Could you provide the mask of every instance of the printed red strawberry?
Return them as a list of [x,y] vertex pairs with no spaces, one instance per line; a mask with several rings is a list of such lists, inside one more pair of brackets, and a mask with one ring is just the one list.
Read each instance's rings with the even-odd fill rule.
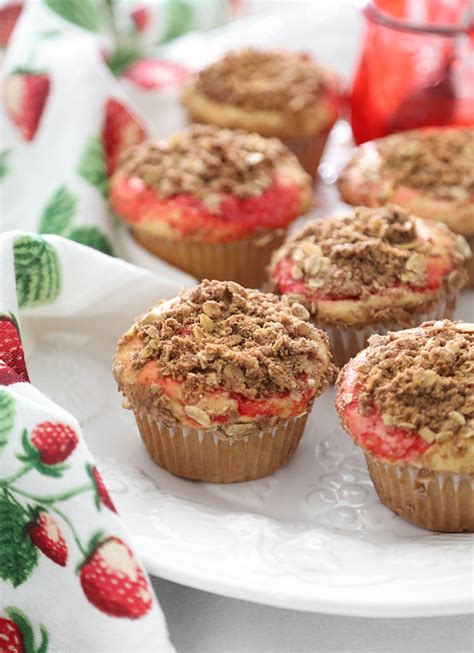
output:
[[42,422],[32,431],[31,443],[36,449],[39,454],[40,461],[45,465],[55,465],[66,460],[78,444],[78,437],[75,431],[69,426],[65,424],[57,422]]
[[40,623],[39,630],[40,639],[35,631],[38,624],[32,623],[26,614],[14,606],[11,606],[4,609],[6,615],[10,618],[0,617],[0,653],[45,653],[48,649],[49,636],[45,627]]
[[122,152],[130,146],[141,142],[145,137],[145,131],[143,127],[136,117],[124,106],[116,100],[110,99],[106,102],[105,113],[105,119],[102,131],[102,138],[106,157],[107,169],[107,174],[110,176],[116,168],[119,157]]
[[0,653],[23,653],[24,649],[23,644],[23,640],[21,632],[17,625],[11,620],[6,618],[0,617]]
[[68,556],[68,551],[66,542],[58,525],[54,518],[48,512],[40,511],[34,521],[27,526],[27,532],[34,545],[47,557],[57,564],[64,567],[66,564]]
[[11,385],[15,383],[23,382],[25,380],[17,374],[6,364],[0,359],[0,386],[6,386]]
[[152,598],[146,578],[128,546],[119,538],[114,536],[106,538],[93,548],[92,552],[80,569],[80,583],[88,601],[101,611],[111,616],[133,619],[141,618],[150,610],[152,603]]
[[138,33],[142,33],[145,31],[150,23],[150,11],[147,7],[143,6],[139,6],[130,13],[130,16]]
[[5,48],[8,44],[15,26],[23,7],[23,3],[19,2],[12,2],[0,8],[0,48]]
[[155,90],[179,85],[187,78],[189,71],[185,68],[172,62],[155,59],[143,59],[133,63],[125,72],[124,76],[132,81],[142,88],[150,90],[151,89]]
[[116,508],[105,485],[104,481],[97,467],[91,465],[87,465],[87,470],[89,475],[93,481],[95,485],[96,489],[96,504],[99,509],[101,504],[105,505],[109,509],[114,512],[117,512]]
[[29,381],[28,374],[24,357],[24,353],[17,322],[13,316],[8,314],[0,314],[0,359],[24,381]]
[[17,70],[6,79],[4,90],[4,98],[6,110],[11,119],[19,128],[25,140],[29,141],[33,140],[39,125],[49,92],[50,88],[50,82],[49,78],[45,73],[33,72],[26,70]]

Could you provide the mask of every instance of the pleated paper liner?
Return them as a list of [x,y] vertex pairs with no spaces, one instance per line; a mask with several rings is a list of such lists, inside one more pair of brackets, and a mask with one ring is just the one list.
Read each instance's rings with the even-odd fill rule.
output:
[[317,177],[318,167],[324,151],[328,137],[332,127],[308,137],[299,139],[295,138],[291,139],[281,139],[284,144],[293,152],[298,159],[301,165],[314,181]]
[[412,523],[429,530],[443,532],[474,532],[474,476],[449,473],[441,474],[418,469],[410,466],[385,463],[366,452],[365,455],[370,475],[382,503],[399,515]]
[[252,480],[267,476],[287,463],[296,449],[303,434],[307,419],[307,414],[282,421],[277,425],[259,433],[232,439],[224,439],[209,431],[185,427],[170,427],[145,415],[145,413],[135,414],[141,437],[150,456],[155,463],[173,474],[184,478],[216,483],[228,483]]
[[465,287],[468,288],[474,288],[474,236],[465,236],[466,239],[473,253],[472,257],[466,262],[465,266],[468,272],[469,277]]
[[131,233],[138,242],[149,251],[162,259],[199,279],[232,280],[246,287],[259,287],[266,277],[265,271],[274,250],[282,244],[286,234],[286,230],[269,230],[260,233],[251,239],[221,243],[199,243],[187,240],[172,240],[148,234],[139,229],[131,228]]
[[[384,335],[390,331],[396,331],[410,327],[396,323],[375,323],[369,324],[361,328],[345,328],[327,325],[321,325],[316,322],[316,326],[324,330],[328,334],[335,364],[341,368],[353,357],[360,351],[366,347],[368,339],[375,334]],[[445,294],[438,304],[429,311],[413,315],[411,327],[415,327],[426,321],[448,318],[446,319],[451,319],[456,305],[458,292],[450,292]]]

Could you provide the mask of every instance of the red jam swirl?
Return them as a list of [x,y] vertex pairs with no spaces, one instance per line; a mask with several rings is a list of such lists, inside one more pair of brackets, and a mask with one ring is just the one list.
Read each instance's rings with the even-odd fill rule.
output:
[[[311,301],[324,301],[355,300],[359,299],[359,296],[343,295],[329,295],[314,290],[308,287],[304,279],[295,279],[292,275],[293,262],[289,259],[283,259],[274,268],[272,275],[278,289],[281,294],[299,294],[304,296]],[[428,259],[427,268],[427,281],[426,286],[422,287],[408,286],[406,287],[417,292],[423,292],[437,289],[442,285],[444,277],[450,271],[444,264],[440,256],[433,256]],[[399,281],[386,289],[393,289],[402,287],[401,281]],[[384,290],[378,290],[371,293],[373,295],[381,294]]]
[[282,183],[277,177],[270,186],[258,196],[242,199],[230,194],[224,194],[218,213],[211,213],[203,202],[189,194],[182,194],[163,199],[159,198],[154,190],[136,177],[132,178],[117,178],[111,182],[110,199],[114,211],[130,224],[135,225],[148,222],[163,221],[183,235],[205,242],[223,242],[241,239],[251,235],[258,230],[286,228],[290,222],[301,214],[301,196],[300,187],[296,184]]
[[[369,414],[363,415],[360,411],[359,401],[360,387],[355,382],[355,369],[350,369],[346,374],[345,380],[338,393],[336,401],[337,410],[344,422],[345,427],[356,441],[363,449],[380,458],[393,462],[410,460],[427,451],[432,446],[417,433],[387,426],[373,405]],[[351,396],[350,402],[346,404],[346,397]]]

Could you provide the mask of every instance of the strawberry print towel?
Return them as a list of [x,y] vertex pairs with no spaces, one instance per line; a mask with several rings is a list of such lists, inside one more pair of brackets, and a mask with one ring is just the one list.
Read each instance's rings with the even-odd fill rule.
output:
[[[74,417],[39,391],[30,380],[22,343],[20,321],[26,316],[35,314],[56,317],[71,311],[69,292],[80,262],[86,265],[91,275],[102,275],[106,284],[107,260],[111,263],[108,274],[120,279],[131,266],[57,237],[45,237],[17,232],[0,237],[0,258],[2,265],[0,285],[0,653],[96,652],[172,651],[163,617],[144,569],[134,553],[113,501],[84,440],[80,425]],[[76,292],[78,308],[82,301]]]
[[203,2],[196,0],[147,0],[130,2],[122,0],[0,0],[0,46],[4,48],[2,66],[0,172],[1,231],[18,228],[42,234],[57,234],[111,255],[124,256],[117,233],[121,225],[109,212],[107,201],[107,182],[123,149],[148,137],[164,136],[182,126],[182,114],[176,109],[179,90],[189,71],[183,66],[157,58],[157,44],[167,42],[190,29],[209,28],[229,17],[239,3],[222,0]]

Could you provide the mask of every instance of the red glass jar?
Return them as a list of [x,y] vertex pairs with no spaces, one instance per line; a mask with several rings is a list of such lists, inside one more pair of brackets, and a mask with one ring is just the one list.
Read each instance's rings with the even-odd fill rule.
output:
[[356,144],[397,131],[425,126],[458,125],[474,125],[474,21],[472,0],[374,0],[363,9],[367,23],[363,47],[351,94],[351,121]]

